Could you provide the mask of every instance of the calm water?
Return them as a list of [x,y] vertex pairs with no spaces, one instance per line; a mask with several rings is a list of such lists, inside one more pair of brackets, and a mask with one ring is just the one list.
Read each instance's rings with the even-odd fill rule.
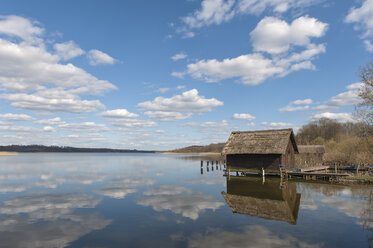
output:
[[316,183],[282,182],[266,179],[264,185],[261,178],[236,179],[223,177],[223,171],[215,167],[207,172],[205,167],[202,175],[199,160],[185,159],[175,155],[147,154],[22,154],[18,156],[0,156],[0,247],[369,247],[373,234],[373,188],[364,186],[345,186]]

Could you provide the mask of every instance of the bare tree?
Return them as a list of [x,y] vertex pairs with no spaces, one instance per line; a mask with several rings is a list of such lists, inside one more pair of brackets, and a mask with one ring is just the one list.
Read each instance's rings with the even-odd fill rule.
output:
[[371,61],[365,66],[360,69],[360,77],[362,81],[363,85],[359,92],[359,95],[362,100],[356,107],[356,110],[359,116],[369,125],[373,125],[373,61]]

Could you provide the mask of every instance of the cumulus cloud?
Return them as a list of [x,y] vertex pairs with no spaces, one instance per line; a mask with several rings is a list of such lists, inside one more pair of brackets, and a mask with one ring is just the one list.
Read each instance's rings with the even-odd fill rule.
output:
[[169,88],[160,88],[155,91],[163,94],[164,93],[165,93],[171,89]]
[[361,36],[362,39],[365,39],[364,42],[365,45],[367,50],[368,51],[372,52],[373,50],[371,42],[368,38],[373,36],[373,0],[365,0],[359,8],[355,7],[351,8],[348,14],[345,19],[345,22],[350,23],[354,23],[355,25],[355,29],[361,30],[364,32]]
[[44,128],[43,126],[43,131],[48,132],[53,132],[57,130],[53,127],[51,126],[45,126]]
[[138,119],[139,115],[134,113],[132,113],[125,109],[117,109],[113,110],[109,110],[99,114],[99,116],[101,116],[108,119],[111,125],[128,128],[136,128],[155,127],[159,125],[155,122],[147,120],[142,120]]
[[201,60],[194,64],[189,64],[187,68],[187,73],[191,75],[192,77],[210,82],[217,82],[226,79],[235,78],[239,78],[240,82],[247,85],[256,85],[271,77],[282,77],[294,71],[302,69],[314,69],[315,67],[311,62],[317,54],[325,52],[325,47],[322,45],[307,50],[308,54],[304,53],[294,54],[288,58],[277,60],[273,60],[266,58],[261,54],[249,54],[230,59],[224,59],[222,62],[214,59],[210,60]]
[[67,42],[61,43],[57,43],[53,46],[55,50],[57,55],[62,59],[65,60],[69,60],[78,56],[80,56],[84,54],[86,52],[80,48],[74,41],[69,41]]
[[[283,38],[282,35],[272,31],[264,30],[260,23],[258,25],[252,38],[255,46],[258,51],[265,51],[272,55],[268,57],[261,53],[246,54],[233,58],[227,58],[220,61],[215,59],[205,60],[200,60],[195,63],[188,64],[185,72],[173,72],[172,76],[183,77],[186,73],[194,78],[210,82],[218,82],[222,80],[233,78],[238,78],[241,83],[248,85],[256,85],[271,77],[283,77],[292,72],[304,69],[308,69],[312,70],[316,68],[311,62],[320,54],[325,53],[326,49],[324,44],[316,44],[310,43],[309,37],[312,35],[318,37],[322,36],[326,30],[327,24],[320,22],[313,18],[305,17],[301,17],[293,21],[289,26],[296,26],[296,28],[291,28]],[[263,19],[270,27],[270,23],[276,25],[277,22],[281,23],[288,28],[289,24],[276,18],[272,18],[267,17]],[[307,33],[300,35],[298,29],[310,29],[310,26],[317,26],[316,31]],[[290,52],[293,45],[301,46],[303,50],[296,52]],[[266,37],[265,42],[259,42]],[[275,55],[281,51],[281,56]]]
[[336,113],[328,112],[324,112],[322,113],[314,114],[313,119],[317,119],[326,118],[335,120],[341,122],[356,122],[357,120],[353,117],[351,113]]
[[199,94],[198,90],[192,88],[192,90],[183,92],[181,95],[175,95],[171,98],[157,97],[152,101],[148,101],[139,103],[138,106],[150,111],[143,113],[151,118],[162,121],[177,121],[186,119],[191,117],[195,113],[199,113],[211,111],[213,107],[222,106],[224,103],[214,98],[207,99]]
[[40,120],[34,122],[37,124],[52,125],[56,125],[64,123],[61,119],[60,117],[55,117],[55,118]]
[[88,52],[87,56],[90,64],[94,66],[99,65],[103,65],[107,64],[111,65],[115,63],[115,59],[109,55],[103,52],[96,49],[93,49]]
[[182,38],[191,38],[195,36],[195,33],[191,30],[213,25],[219,25],[230,20],[236,16],[244,14],[253,14],[258,15],[267,10],[271,11],[277,14],[286,12],[292,9],[297,11],[313,5],[323,2],[325,0],[236,0],[202,0],[200,8],[187,16],[182,18],[183,26],[177,28],[177,32],[182,34]]
[[246,114],[244,113],[240,114],[236,113],[233,116],[234,120],[235,119],[241,120],[252,121],[256,119],[256,117],[251,115],[252,114]]
[[168,210],[176,214],[181,214],[183,217],[193,219],[191,220],[196,220],[199,218],[199,214],[204,211],[209,209],[214,211],[223,206],[225,204],[220,201],[214,200],[211,196],[200,193],[193,194],[191,190],[187,188],[181,186],[173,185],[162,185],[151,189],[145,192],[143,197],[137,201],[137,204],[144,206],[151,206],[154,210],[158,212]]
[[44,33],[44,29],[40,27],[39,23],[22,17],[13,15],[7,16],[0,16],[0,33],[5,35],[17,37],[31,43],[40,42],[41,40],[39,37]]
[[361,99],[358,94],[363,85],[362,83],[355,83],[347,86],[346,89],[349,91],[344,92],[332,97],[324,103],[318,106],[314,107],[314,109],[322,110],[329,109],[334,109],[339,108],[345,106],[352,106],[360,103]]
[[312,99],[300,99],[291,102],[286,106],[282,108],[279,109],[279,112],[291,112],[299,110],[306,110],[310,108],[310,104],[314,103]]
[[182,18],[183,22],[190,28],[199,28],[204,26],[208,26],[212,24],[220,24],[231,19],[234,15],[234,11],[232,8],[236,0],[203,0],[201,3],[201,9],[194,12],[194,13]]
[[28,115],[24,114],[19,114],[8,113],[4,114],[0,114],[0,118],[10,121],[29,121],[34,120],[34,118]]
[[184,120],[189,118],[193,115],[190,113],[185,114],[178,112],[173,112],[155,111],[147,111],[143,113],[149,117],[149,118],[154,119],[160,121],[167,122],[171,122]]
[[58,128],[63,129],[64,129],[75,132],[90,131],[100,132],[101,131],[106,131],[109,129],[103,124],[98,124],[94,122],[84,122],[82,123],[62,123],[58,125]]
[[280,122],[269,122],[271,123],[266,122],[262,122],[261,125],[266,127],[267,128],[277,129],[290,128],[296,129],[296,130],[300,128],[296,125],[292,123]]
[[129,112],[127,109],[117,109],[113,110],[109,110],[101,113],[98,115],[103,117],[110,118],[117,118],[122,119],[135,118],[139,117],[139,115],[134,113]]
[[14,94],[1,94],[0,97],[11,102],[11,106],[22,109],[26,109],[30,110],[52,112],[65,112],[76,113],[91,112],[95,111],[99,109],[103,109],[106,107],[98,100],[86,100],[67,98],[49,98],[38,95],[38,93],[34,94],[16,93]]
[[266,17],[259,22],[254,30],[250,34],[253,45],[255,51],[266,52],[272,54],[279,54],[288,51],[292,45],[301,46],[306,46],[310,44],[310,39],[314,37],[318,38],[323,36],[327,30],[328,24],[319,21],[315,18],[312,18],[305,16],[296,19],[290,24],[275,17]]
[[214,98],[207,99],[204,97],[199,95],[198,90],[192,88],[192,90],[184,92],[180,95],[176,95],[170,98],[156,97],[153,101],[149,101],[143,102],[138,104],[138,106],[148,110],[154,111],[177,112],[185,112],[189,113],[198,112],[196,113],[211,111],[213,107],[222,106],[224,103]]
[[187,54],[186,54],[183,52],[176,54],[170,58],[174,61],[176,61],[181,60],[187,58]]
[[85,94],[92,95],[98,95],[110,90],[117,89],[114,85],[108,81],[98,79],[84,70],[70,63],[62,65],[61,60],[68,60],[85,52],[72,41],[53,44],[54,50],[49,52],[42,36],[44,31],[37,22],[18,16],[0,16],[0,34],[6,35],[0,39],[0,60],[8,62],[0,64],[0,89],[4,92],[0,97],[11,102],[11,105],[17,108],[51,112],[57,111],[78,113],[95,111],[104,108],[103,104],[96,100],[82,100],[81,96]]
[[308,7],[319,3],[324,0],[238,0],[238,4],[237,8],[239,13],[246,13],[258,15],[266,10],[270,10],[276,13],[283,13],[291,9],[298,9]]

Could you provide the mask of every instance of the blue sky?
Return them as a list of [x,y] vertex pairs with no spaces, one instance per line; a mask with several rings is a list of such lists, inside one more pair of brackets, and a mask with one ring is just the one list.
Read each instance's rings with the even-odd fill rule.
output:
[[250,130],[291,127],[296,130],[310,121],[326,117],[342,122],[353,121],[353,106],[359,102],[357,92],[360,87],[358,69],[373,58],[373,0],[339,1],[333,0],[245,0],[83,1],[14,1],[2,1],[0,13],[0,144],[33,144],[142,149],[166,149],[225,141],[232,130]]

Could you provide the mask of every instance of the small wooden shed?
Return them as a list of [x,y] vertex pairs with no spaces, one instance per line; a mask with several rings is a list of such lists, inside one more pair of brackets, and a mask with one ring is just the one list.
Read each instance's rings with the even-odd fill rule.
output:
[[295,154],[299,152],[295,141],[294,134],[292,129],[277,129],[275,130],[243,131],[238,131],[232,132],[221,153],[226,156],[226,160],[228,168],[233,169],[259,169],[263,168],[267,170],[278,170],[280,164],[287,168],[295,167]]
[[321,166],[323,162],[323,158],[325,153],[325,147],[322,145],[300,145],[298,146],[299,154],[296,154],[295,159],[296,167],[303,168],[319,166]]

